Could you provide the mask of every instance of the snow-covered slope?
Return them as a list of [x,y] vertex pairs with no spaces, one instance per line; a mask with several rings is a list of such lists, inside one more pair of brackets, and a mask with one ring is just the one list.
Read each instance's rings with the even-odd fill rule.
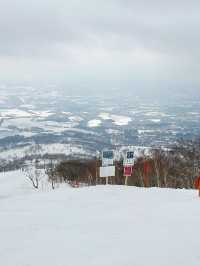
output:
[[[30,195],[30,194],[35,192],[30,181],[26,175],[26,174],[21,171],[17,170],[19,171],[14,171],[2,173],[0,173],[0,204],[2,200],[8,199],[15,198],[18,196],[23,196],[25,197]],[[41,172],[40,179],[40,191],[48,191],[50,187],[50,185],[45,174],[46,173]]]
[[[23,183],[23,178],[18,171],[8,176],[0,175],[0,202],[0,261],[3,266],[79,266],[144,266],[148,265],[153,266],[195,266],[200,265],[200,255],[199,251],[200,243],[199,231],[200,219],[200,200],[197,196],[196,191],[161,189],[148,189],[120,186],[101,186],[75,189],[65,186],[53,191],[33,191],[28,182]],[[16,177],[20,185],[12,185]],[[9,191],[9,186],[13,187],[10,193],[4,193]]]

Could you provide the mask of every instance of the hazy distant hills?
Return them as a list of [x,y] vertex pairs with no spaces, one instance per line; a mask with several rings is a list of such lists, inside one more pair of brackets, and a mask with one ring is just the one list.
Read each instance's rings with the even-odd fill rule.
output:
[[[112,147],[126,145],[156,146],[173,144],[179,137],[190,138],[200,134],[200,102],[195,99],[185,99],[181,101],[176,101],[163,104],[151,100],[147,101],[138,97],[125,96],[122,98],[118,94],[110,96],[103,95],[95,96],[91,95],[79,96],[71,96],[56,90],[45,91],[27,87],[19,89],[14,92],[9,91],[5,88],[1,88],[0,95],[0,148],[1,152],[16,149],[23,149],[28,146],[32,146],[36,144],[45,145],[64,144],[72,147],[76,147],[87,154],[94,154],[95,150],[100,150],[106,147]],[[54,147],[54,153],[60,152],[60,148]],[[66,154],[70,153],[67,148]],[[65,150],[61,149],[64,154]]]

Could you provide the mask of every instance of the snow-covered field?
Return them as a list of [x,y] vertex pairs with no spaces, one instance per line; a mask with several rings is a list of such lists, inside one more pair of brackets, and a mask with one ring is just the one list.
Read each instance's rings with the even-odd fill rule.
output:
[[101,113],[99,114],[99,118],[101,118],[103,120],[112,120],[115,125],[122,126],[128,125],[132,120],[130,117],[117,115],[106,113]]
[[65,185],[53,191],[46,187],[44,190],[36,191],[32,189],[29,183],[19,171],[0,175],[0,265],[5,266],[84,266],[173,266],[200,266],[200,254],[199,250],[200,244],[199,230],[200,220],[200,200],[194,190],[149,189],[120,186],[102,186],[73,189]]
[[98,119],[94,119],[89,121],[88,122],[88,127],[99,127],[101,125],[102,121]]
[[80,155],[90,156],[90,153],[84,150],[84,148],[80,145],[73,145],[69,144],[55,143],[56,144],[51,144],[35,145],[35,144],[23,147],[16,148],[10,149],[3,151],[2,152],[0,148],[0,160],[7,159],[5,160],[11,161],[17,158],[19,159],[24,157],[27,156],[41,155],[42,156],[46,154],[62,154],[67,156],[72,155]]

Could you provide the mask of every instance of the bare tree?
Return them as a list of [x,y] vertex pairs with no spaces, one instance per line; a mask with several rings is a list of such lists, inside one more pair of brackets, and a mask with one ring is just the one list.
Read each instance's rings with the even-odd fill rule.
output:
[[35,160],[35,164],[33,166],[32,164],[24,168],[23,170],[26,176],[31,182],[34,188],[37,189],[39,188],[39,183],[41,176],[41,172],[38,166],[38,162],[39,161]]
[[161,181],[160,176],[161,178],[162,161],[162,156],[163,151],[160,149],[156,149],[152,151],[152,157],[154,170],[156,179],[156,183],[157,187],[161,187]]
[[50,162],[49,168],[48,166],[47,172],[46,172],[49,177],[49,179],[51,183],[52,189],[55,189],[56,176],[55,169],[55,164],[54,166],[52,159]]

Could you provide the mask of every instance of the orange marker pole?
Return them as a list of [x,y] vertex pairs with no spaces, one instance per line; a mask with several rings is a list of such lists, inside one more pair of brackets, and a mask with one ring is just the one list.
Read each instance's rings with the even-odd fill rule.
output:
[[198,195],[200,198],[200,176],[198,176],[195,181],[195,187],[198,191]]

